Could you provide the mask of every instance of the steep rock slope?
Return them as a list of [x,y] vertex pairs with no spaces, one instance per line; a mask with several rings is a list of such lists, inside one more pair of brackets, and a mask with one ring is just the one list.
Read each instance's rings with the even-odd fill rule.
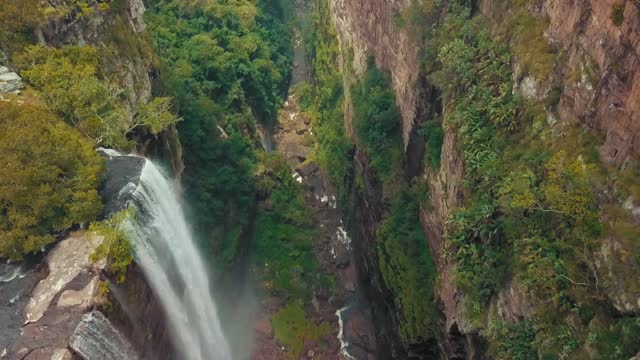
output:
[[[638,3],[633,1],[562,1],[506,2],[483,0],[474,5],[485,25],[497,39],[509,45],[512,53],[513,93],[539,105],[538,110],[554,133],[576,125],[578,129],[596,130],[603,138],[595,143],[609,186],[594,188],[603,223],[618,209],[625,208],[632,224],[638,223],[633,181],[623,174],[635,174],[638,151],[637,142],[639,118],[638,108],[639,28]],[[351,137],[357,137],[353,129],[353,109],[349,93],[357,77],[365,72],[367,55],[375,56],[377,66],[390,72],[397,103],[402,112],[402,132],[408,163],[407,176],[417,174],[411,167],[411,157],[422,159],[424,144],[411,147],[411,135],[422,122],[452,109],[441,109],[440,85],[435,78],[422,79],[420,40],[411,36],[411,28],[399,25],[411,5],[408,1],[361,2],[356,0],[331,0],[330,5],[337,37],[340,42],[342,71],[345,93],[345,125]],[[437,170],[420,169],[422,179],[428,184],[430,204],[421,208],[421,221],[434,259],[438,259],[437,304],[442,312],[443,322],[439,338],[439,350],[446,358],[482,358],[489,356],[483,331],[488,325],[470,317],[464,304],[465,294],[457,285],[455,258],[447,247],[447,223],[455,210],[462,206],[468,194],[463,183],[466,168],[459,137],[454,128],[445,127],[440,156],[441,164]],[[593,253],[595,272],[595,292],[603,294],[620,315],[634,316],[638,314],[636,287],[626,274],[635,272],[638,266],[625,255],[636,253],[636,247],[608,228],[603,239],[598,239],[600,246]],[[354,246],[362,253],[361,270],[371,278],[376,297],[391,298],[379,275],[376,250],[376,229],[388,208],[383,189],[377,184],[368,159],[356,146],[355,172],[364,174],[366,193],[356,206],[360,221]],[[497,313],[501,322],[509,324],[529,318],[543,302],[530,295],[514,277],[506,282],[481,313]],[[388,300],[382,307],[380,320],[391,315],[399,308]],[[576,346],[578,357],[595,351]],[[430,27],[426,16],[419,26]],[[562,141],[579,142],[574,137]],[[389,326],[397,331],[397,323]]]

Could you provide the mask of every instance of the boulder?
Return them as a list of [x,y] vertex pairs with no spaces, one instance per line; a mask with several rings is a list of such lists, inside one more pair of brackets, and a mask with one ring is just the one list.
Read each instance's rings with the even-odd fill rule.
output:
[[137,189],[142,171],[146,162],[146,158],[130,155],[124,155],[110,149],[99,149],[99,153],[108,159],[105,172],[105,180],[100,190],[100,195],[104,202],[103,216],[107,216],[123,209],[127,207],[132,194]]
[[284,153],[287,158],[296,157],[302,161],[306,159],[311,152],[312,148],[300,145],[293,143],[285,143],[282,149],[282,153]]
[[299,165],[296,169],[299,174],[304,177],[306,177],[314,173],[318,170],[318,166],[315,162],[311,161],[307,162]]
[[[90,256],[101,242],[103,237],[81,234],[75,234],[61,241],[50,251],[45,260],[49,270],[49,275],[44,279],[39,282],[31,294],[31,298],[25,309],[27,319],[27,323],[39,321],[49,307],[52,300],[70,283],[80,274],[84,272],[88,272],[91,263]],[[81,301],[89,301],[93,293],[89,293],[86,298],[81,299]]]
[[89,360],[97,359],[112,360],[130,360],[139,359],[131,345],[119,331],[115,329],[109,320],[100,311],[93,311],[82,316],[80,321],[71,338],[69,345],[72,350],[82,359]]
[[22,80],[18,74],[10,71],[7,67],[0,66],[0,93],[10,93],[15,92],[23,88]]

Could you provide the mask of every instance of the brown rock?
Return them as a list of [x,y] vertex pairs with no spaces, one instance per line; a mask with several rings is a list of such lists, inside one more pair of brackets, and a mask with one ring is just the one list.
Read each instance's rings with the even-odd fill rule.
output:
[[318,170],[318,166],[315,162],[311,161],[309,161],[299,165],[296,169],[296,170],[301,176],[306,177],[314,173]]
[[272,339],[274,335],[274,331],[271,323],[269,319],[265,317],[260,318],[255,321],[254,325],[254,329],[258,336],[262,337],[266,339]]

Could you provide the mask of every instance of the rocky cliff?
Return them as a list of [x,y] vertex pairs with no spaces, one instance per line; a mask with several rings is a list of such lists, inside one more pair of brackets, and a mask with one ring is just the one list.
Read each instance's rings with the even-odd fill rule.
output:
[[[52,1],[53,16],[34,31],[40,44],[52,47],[61,47],[67,45],[91,46],[99,50],[102,71],[106,77],[122,90],[119,95],[131,121],[140,107],[152,100],[152,84],[159,76],[158,64],[144,20],[145,6],[142,0],[125,0],[111,1],[107,10],[102,10],[93,2],[88,2],[92,10],[84,12],[68,0]],[[178,180],[184,168],[182,161],[182,149],[175,126],[171,125],[167,130],[156,136],[144,129],[135,132],[137,142],[138,152],[153,157],[166,159]]]
[[[623,208],[633,217],[632,223],[637,223],[636,198],[628,190],[620,197],[620,189],[633,187],[634,182],[616,174],[635,171],[638,154],[640,59],[640,10],[638,2],[611,0],[601,1],[577,0],[514,2],[482,0],[475,2],[473,8],[494,37],[509,45],[512,55],[513,93],[540,104],[548,125],[557,131],[565,126],[577,126],[584,131],[594,131],[603,139],[595,143],[603,165],[612,181],[608,189],[597,188],[598,206],[603,209]],[[401,19],[411,6],[411,1],[382,1],[330,0],[334,25],[341,45],[342,67],[347,98],[345,109],[345,125],[353,137],[352,110],[348,94],[354,78],[365,72],[367,55],[375,55],[376,65],[390,73],[397,103],[402,113],[402,131],[408,165],[406,176],[418,175],[428,186],[430,205],[422,207],[421,220],[433,258],[438,261],[438,279],[436,287],[436,303],[424,306],[438,306],[442,316],[438,348],[441,356],[454,359],[481,359],[487,356],[487,339],[482,335],[477,322],[469,318],[464,307],[464,293],[456,284],[455,273],[457,264],[446,248],[447,224],[454,210],[462,206],[467,195],[463,183],[465,164],[458,135],[452,127],[446,127],[441,150],[441,167],[437,170],[411,169],[412,158],[423,159],[424,143],[412,147],[411,140],[417,125],[443,113],[439,86],[434,86],[433,78],[424,79],[420,63],[424,44],[410,32],[413,25],[401,26]],[[354,245],[360,255],[361,271],[371,279],[373,296],[388,299],[378,303],[380,325],[389,321],[389,328],[380,332],[382,343],[393,343],[392,352],[396,355],[408,350],[387,330],[397,328],[393,314],[397,308],[380,278],[377,261],[375,233],[387,208],[382,190],[369,169],[368,159],[356,149],[355,161],[356,173],[364,174],[367,192],[356,201]],[[624,274],[636,272],[636,264],[623,254],[634,254],[637,247],[613,235],[606,235],[592,255],[607,297],[620,315],[633,316],[638,314],[638,289]],[[537,299],[531,297],[514,278],[506,283],[483,313],[497,312],[501,320],[509,324],[532,316]],[[427,16],[418,26],[429,27]]]

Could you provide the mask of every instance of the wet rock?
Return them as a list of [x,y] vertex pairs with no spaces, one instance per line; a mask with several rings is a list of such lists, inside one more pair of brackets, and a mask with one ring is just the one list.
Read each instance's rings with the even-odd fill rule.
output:
[[84,306],[82,307],[87,308],[92,304],[92,300],[98,288],[99,281],[99,277],[95,276],[83,289],[78,291],[74,290],[67,290],[62,293],[56,305],[60,308],[75,306]]
[[70,351],[66,349],[59,349],[54,352],[54,353],[51,358],[51,360],[72,360],[73,357]]
[[39,282],[33,292],[30,300],[25,309],[27,322],[36,322],[42,317],[56,295],[82,272],[89,268],[91,263],[89,257],[95,250],[102,240],[102,237],[85,234],[75,234],[57,244],[49,253],[45,259],[45,261],[49,268],[49,274],[46,278]]
[[136,189],[138,185],[141,173],[146,161],[144,158],[133,156],[113,156],[113,150],[105,149],[100,149],[101,154],[109,159],[106,166],[105,176],[106,180],[100,190],[100,194],[105,205],[103,211],[104,216],[114,213],[125,208],[128,204],[132,194]]
[[18,74],[10,71],[7,67],[0,66],[0,93],[9,93],[18,91],[23,88],[22,80]]
[[81,320],[72,336],[69,346],[81,359],[91,360],[95,359],[114,360],[133,360],[139,358],[129,343],[112,325],[100,311],[93,311],[82,316]]
[[41,255],[34,259],[30,257],[21,263],[15,263],[7,262],[0,263],[0,306],[2,306],[2,310],[0,310],[0,352],[15,341],[20,335],[22,325],[26,318],[24,315],[24,309],[29,300],[29,295],[41,277],[47,276],[44,274],[39,274],[36,270],[37,262],[41,261]]
[[302,164],[297,167],[296,170],[301,176],[306,177],[314,173],[319,169],[318,165],[314,162],[313,161],[309,161],[307,162]]

